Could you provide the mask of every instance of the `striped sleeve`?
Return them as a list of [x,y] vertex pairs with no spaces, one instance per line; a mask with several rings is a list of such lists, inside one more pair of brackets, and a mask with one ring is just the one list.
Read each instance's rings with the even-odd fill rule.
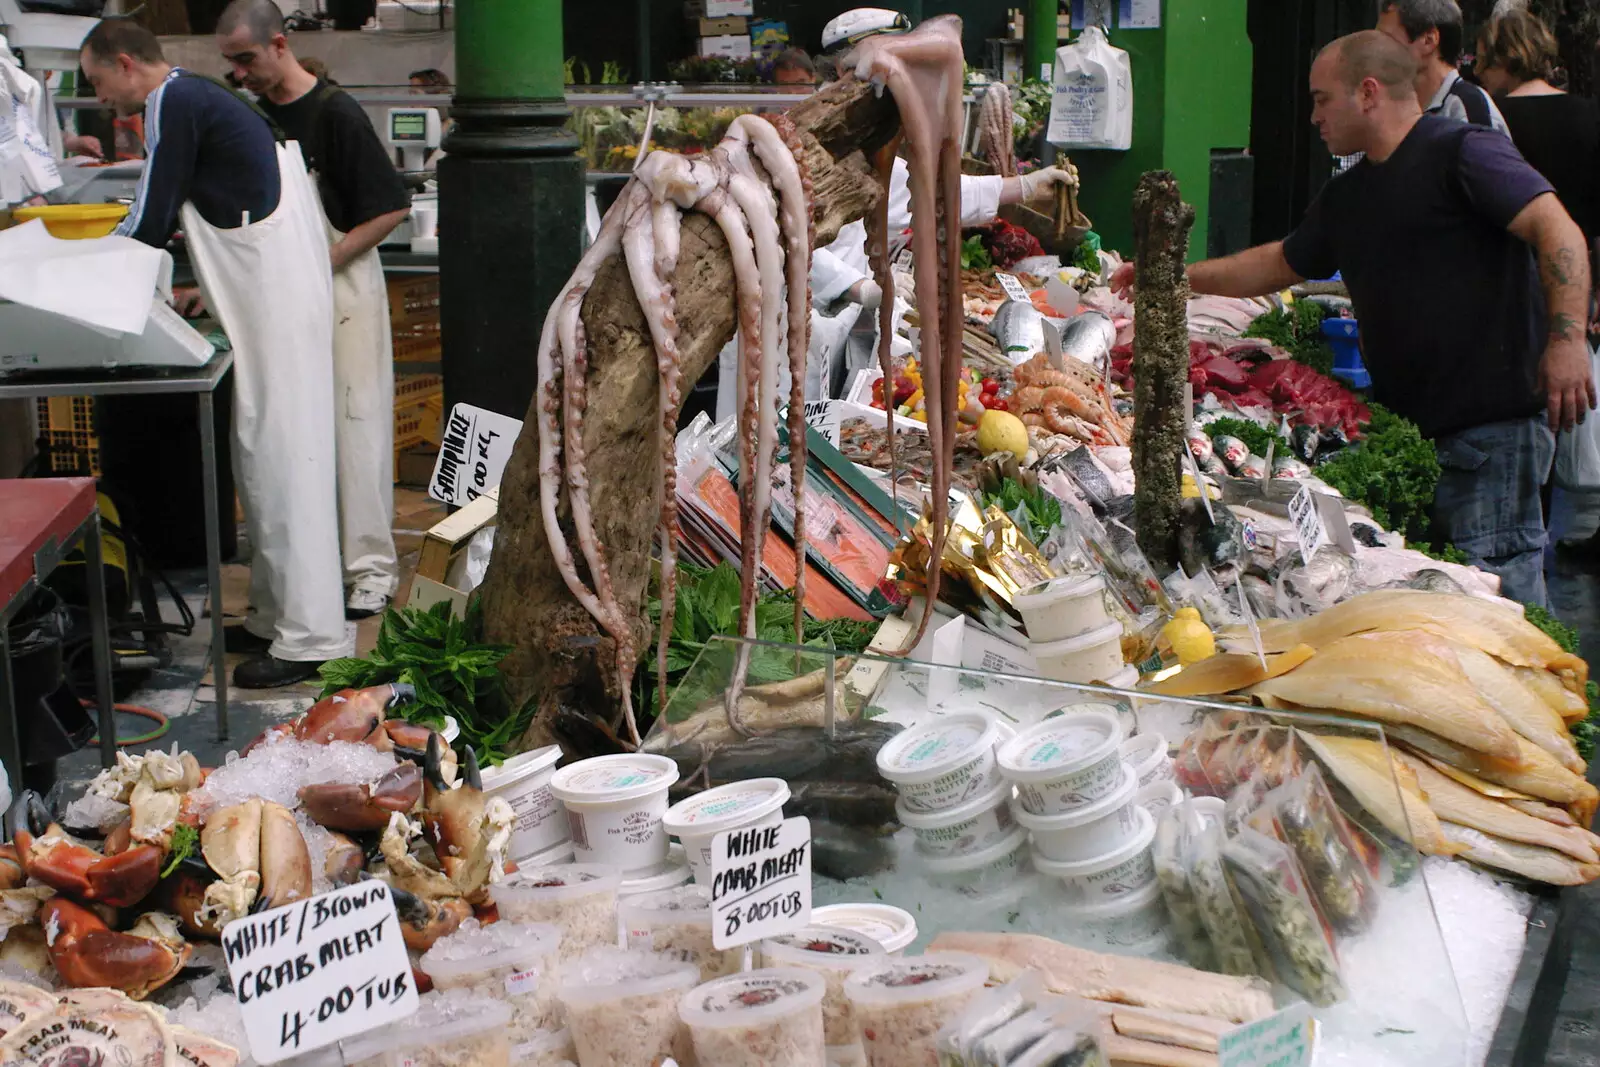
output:
[[198,128],[194,94],[184,91],[178,78],[169,77],[147,97],[144,125],[146,161],[129,214],[114,231],[157,248],[164,247],[177,227],[180,208],[188,198],[195,167],[198,144]]

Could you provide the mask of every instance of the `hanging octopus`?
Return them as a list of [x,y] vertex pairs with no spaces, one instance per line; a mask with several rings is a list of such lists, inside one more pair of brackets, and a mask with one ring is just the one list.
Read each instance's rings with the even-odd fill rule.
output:
[[[540,460],[540,508],[552,556],[571,594],[612,639],[623,715],[632,744],[640,740],[631,694],[637,651],[632,625],[617,600],[591,511],[583,445],[588,363],[581,306],[603,263],[622,254],[657,357],[660,460],[664,488],[660,520],[662,614],[657,655],[664,703],[666,646],[675,614],[677,533],[675,435],[682,388],[673,278],[678,262],[682,212],[693,210],[712,218],[724,236],[733,264],[738,328],[741,564],[740,635],[754,638],[757,585],[770,515],[781,362],[789,364],[788,430],[795,517],[795,622],[797,639],[803,635],[806,550],[804,491],[806,456],[803,414],[804,362],[809,343],[809,266],[814,238],[811,185],[798,132],[788,118],[747,116],[738,117],[715,150],[692,159],[657,150],[642,160],[547,316],[538,349],[536,427]],[[932,489],[934,542],[927,588],[930,602],[936,598],[946,525],[961,361],[962,299],[959,269],[959,195],[963,75],[960,19],[941,15],[903,36],[868,39],[854,53],[854,76],[890,90],[899,109],[910,166],[917,302],[923,310],[921,333],[929,435],[936,457]],[[873,272],[884,292],[893,292],[887,253],[887,188],[896,145],[890,144],[873,159],[884,194],[868,225]],[[736,710],[748,666],[749,645],[741,646],[725,701],[731,726],[745,734]],[[564,484],[587,577],[582,574],[556,514]],[[888,371],[892,302],[880,308],[879,364]],[[930,611],[907,650],[918,642]]]

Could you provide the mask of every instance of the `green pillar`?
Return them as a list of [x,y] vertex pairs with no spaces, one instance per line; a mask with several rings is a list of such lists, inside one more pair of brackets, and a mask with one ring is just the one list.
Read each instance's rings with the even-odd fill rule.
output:
[[1057,47],[1057,17],[1059,9],[1058,0],[1027,0],[1024,9],[1024,76],[1029,79],[1038,78],[1049,80],[1049,74],[1043,71],[1048,67],[1052,69]]
[[451,108],[452,127],[438,168],[442,343],[446,409],[462,401],[524,419],[535,387],[535,353],[546,310],[574,267],[580,253],[584,212],[584,170],[576,138],[563,127],[570,112],[565,104],[561,0],[456,0],[456,91]]

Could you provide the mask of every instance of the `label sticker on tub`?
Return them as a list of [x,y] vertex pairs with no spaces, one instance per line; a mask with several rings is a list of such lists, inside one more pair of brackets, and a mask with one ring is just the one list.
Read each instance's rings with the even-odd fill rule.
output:
[[541,972],[536,968],[513,973],[505,978],[505,990],[508,996],[521,996],[535,993],[538,988]]
[[1308,1004],[1301,1002],[1267,1017],[1226,1032],[1219,1038],[1218,1067],[1304,1067],[1312,1062],[1315,1044],[1315,1026]]
[[380,881],[365,881],[228,923],[221,932],[221,942],[253,1056],[258,1063],[272,1064],[408,1017],[417,1011],[418,996],[389,887]]
[[806,817],[786,819],[781,824],[720,832],[713,837],[711,846],[713,945],[718,951],[800,930],[810,923],[812,896],[810,823]]

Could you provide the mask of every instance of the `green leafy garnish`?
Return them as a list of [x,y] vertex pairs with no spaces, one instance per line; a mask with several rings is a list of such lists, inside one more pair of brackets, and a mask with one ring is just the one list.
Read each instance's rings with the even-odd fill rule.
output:
[[987,269],[993,266],[992,260],[988,252],[984,247],[980,235],[974,235],[963,242],[961,249],[961,266],[962,270],[973,269]]
[[1231,416],[1225,416],[1204,424],[1204,431],[1214,440],[1219,436],[1225,435],[1234,437],[1244,442],[1251,454],[1265,459],[1271,444],[1277,440],[1277,451],[1280,455],[1286,446],[1275,433],[1250,420]]
[[1410,543],[1431,543],[1431,510],[1440,471],[1434,444],[1422,437],[1416,425],[1373,402],[1371,421],[1361,442],[1342,451],[1316,469],[1317,476],[1351,500],[1365,504],[1382,527],[1402,533]]
[[446,715],[454,717],[461,731],[459,740],[474,747],[480,762],[498,765],[512,754],[512,746],[531,721],[536,708],[531,703],[518,710],[510,708],[498,669],[511,647],[481,642],[481,616],[474,600],[465,619],[452,616],[446,601],[427,609],[408,608],[386,611],[371,657],[328,660],[320,669],[324,697],[345,688],[361,688],[397,682],[412,685],[416,700],[393,709],[396,716],[437,729],[444,727]]
[[1575,655],[1579,654],[1579,632],[1574,628],[1567,625],[1545,608],[1534,605],[1527,605],[1524,610],[1526,620],[1552,638],[1565,652]]
[[1413,546],[1428,556],[1443,562],[1465,565],[1470,562],[1470,557],[1451,543],[1446,543],[1440,546],[1424,545]]
[[1007,478],[1002,480],[1000,491],[996,493],[983,493],[984,506],[994,505],[1015,519],[1018,509],[1022,508],[1028,523],[1033,529],[1024,529],[1023,533],[1036,543],[1051,530],[1062,524],[1061,502],[1053,495],[1041,487],[1028,488],[1014,479]]
[[172,834],[168,864],[160,871],[160,877],[164,878],[169,876],[176,870],[180,863],[194,853],[199,843],[199,832],[191,825],[180,823],[175,826]]
[[1286,308],[1276,308],[1259,316],[1248,326],[1243,336],[1265,339],[1288,352],[1293,359],[1325,375],[1331,374],[1334,353],[1321,334],[1321,324],[1325,314],[1324,309],[1314,301],[1300,300]]

